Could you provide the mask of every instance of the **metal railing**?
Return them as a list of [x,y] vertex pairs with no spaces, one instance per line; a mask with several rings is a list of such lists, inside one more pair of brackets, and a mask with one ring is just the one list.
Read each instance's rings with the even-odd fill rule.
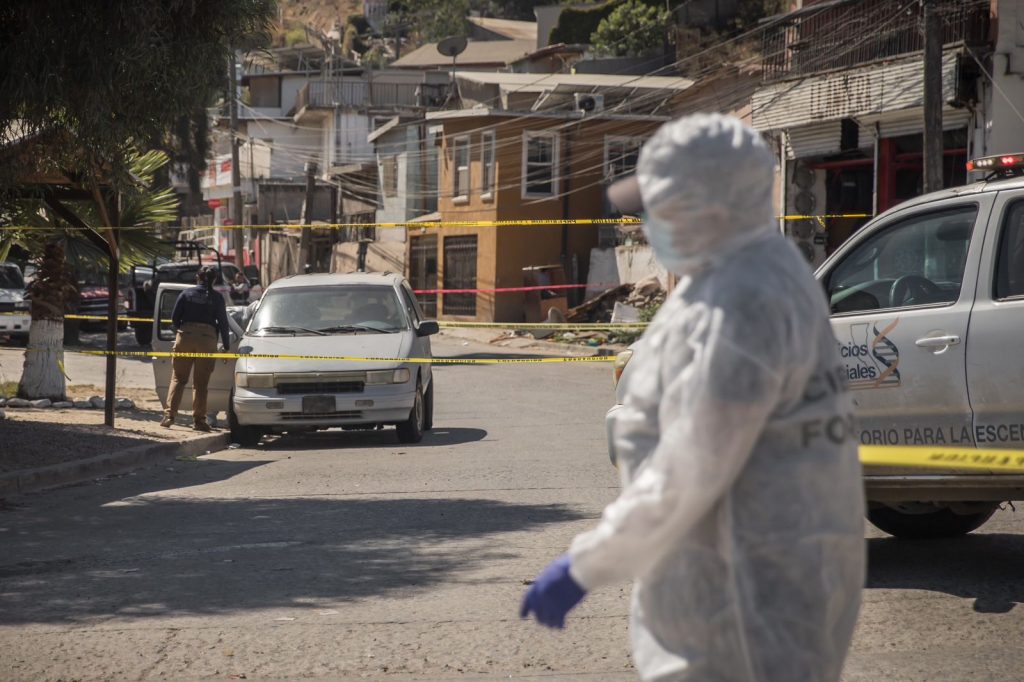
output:
[[[767,82],[844,68],[923,50],[920,7],[918,0],[860,0],[816,9],[812,6],[793,13],[792,17],[764,31],[762,49],[763,78]],[[943,28],[943,44],[965,43],[972,46],[985,44],[989,37],[989,2],[980,0],[938,0],[937,8]]]
[[342,107],[365,108],[370,107],[393,108],[405,108],[436,107],[444,103],[448,86],[431,84],[389,83],[377,83],[354,79],[313,80],[303,86],[297,94],[293,111],[299,111],[304,108],[325,108]]

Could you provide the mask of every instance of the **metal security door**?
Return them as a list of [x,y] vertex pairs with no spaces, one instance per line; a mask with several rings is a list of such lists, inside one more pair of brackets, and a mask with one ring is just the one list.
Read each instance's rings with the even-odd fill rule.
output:
[[[446,237],[444,241],[444,290],[455,289],[459,290],[476,289],[477,285],[477,236]],[[445,315],[455,315],[476,316],[476,292],[473,293],[464,293],[444,294],[443,311]]]
[[[410,267],[409,278],[413,289],[417,291],[437,289],[438,258],[437,244],[438,240],[436,235],[411,237],[410,248]],[[425,317],[432,319],[437,317],[437,294],[415,294]]]

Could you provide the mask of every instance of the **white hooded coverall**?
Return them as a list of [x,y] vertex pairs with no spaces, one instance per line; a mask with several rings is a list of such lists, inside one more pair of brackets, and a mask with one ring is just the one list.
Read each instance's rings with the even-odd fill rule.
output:
[[758,134],[735,119],[718,115],[697,115],[666,124],[643,148],[636,173],[647,216],[645,228],[658,259],[682,278],[638,344],[625,380],[625,399],[609,429],[623,484],[619,498],[607,507],[597,528],[576,537],[570,549],[571,575],[586,590],[625,579],[635,579],[631,616],[631,635],[636,666],[644,680],[813,682],[838,680],[855,624],[864,577],[863,494],[850,400],[823,292],[801,254],[777,231],[772,202],[774,159]]

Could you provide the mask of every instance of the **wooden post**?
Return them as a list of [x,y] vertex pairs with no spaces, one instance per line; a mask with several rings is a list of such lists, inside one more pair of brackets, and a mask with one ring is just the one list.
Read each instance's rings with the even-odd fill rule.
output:
[[299,274],[304,274],[309,271],[311,232],[308,226],[312,223],[315,195],[315,178],[318,168],[318,163],[311,161],[305,164],[306,176],[306,194],[303,215],[303,227],[300,234],[299,257]]
[[[240,270],[244,266],[243,249],[243,232],[241,226],[243,222],[243,213],[240,168],[238,126],[237,75],[237,56],[233,49],[231,53],[230,78],[230,91],[229,95],[232,163],[232,169],[231,173],[233,190],[232,201],[232,219],[234,224],[231,241],[235,255],[235,263]],[[250,177],[254,170],[250,167]]]
[[942,62],[943,34],[941,20],[937,13],[936,0],[923,0],[924,65],[923,90],[924,123],[923,148],[923,165],[924,193],[942,190],[943,183]]

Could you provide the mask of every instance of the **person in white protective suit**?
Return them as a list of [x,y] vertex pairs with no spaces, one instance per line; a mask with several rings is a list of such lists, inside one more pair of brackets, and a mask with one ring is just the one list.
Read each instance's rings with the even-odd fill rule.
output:
[[[577,536],[568,553],[544,569],[527,594],[520,614],[560,628],[567,613],[591,589],[633,578],[631,636],[635,663],[643,680],[756,681],[801,682],[838,680],[854,629],[864,577],[863,494],[850,400],[823,293],[804,258],[778,231],[773,209],[774,159],[757,132],[728,116],[696,115],[667,123],[643,146],[634,182],[645,213],[645,232],[659,261],[681,279],[637,345],[626,380],[624,402],[609,430],[623,486],[595,529]],[[631,192],[627,183],[613,199],[621,207]]]

